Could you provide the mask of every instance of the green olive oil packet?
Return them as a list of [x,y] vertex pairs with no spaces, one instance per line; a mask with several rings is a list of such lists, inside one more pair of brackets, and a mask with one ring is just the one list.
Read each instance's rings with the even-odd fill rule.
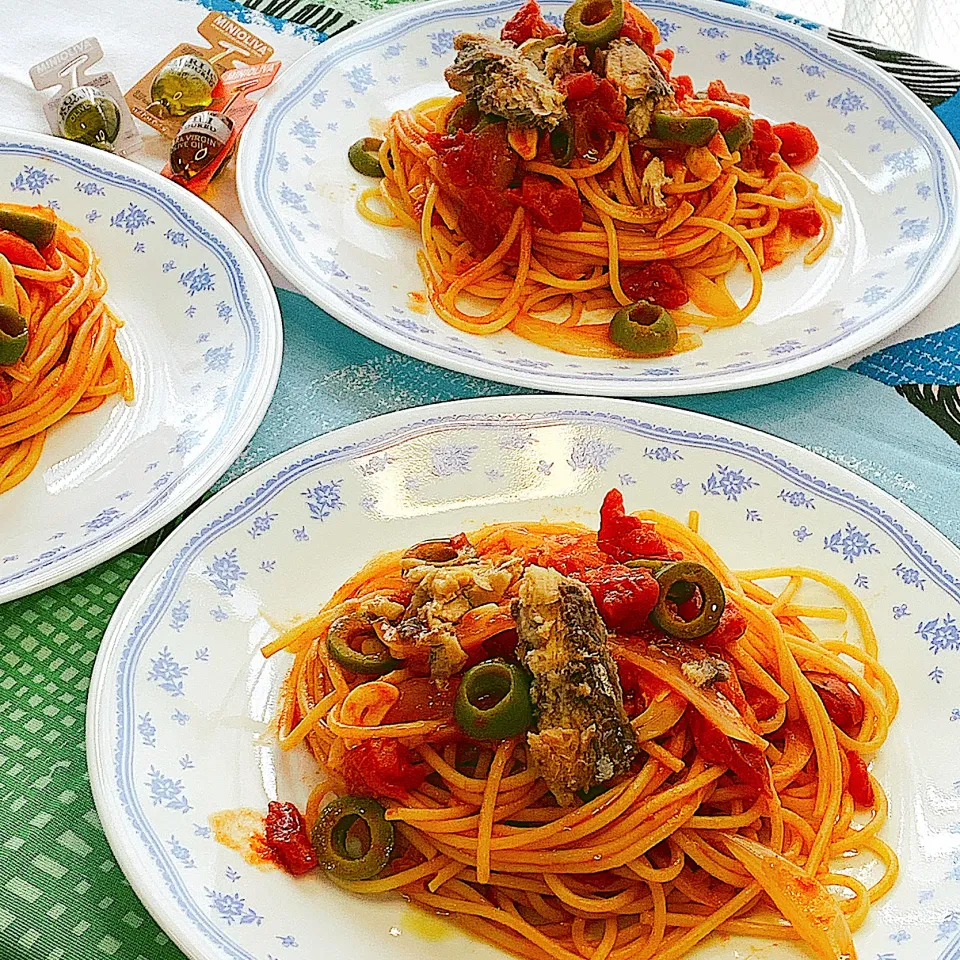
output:
[[266,63],[273,55],[274,49],[241,24],[222,13],[213,10],[196,28],[202,40],[180,43],[136,82],[126,94],[126,102],[134,116],[152,127],[172,141],[187,120],[200,112],[213,109],[220,79],[226,71]]
[[88,75],[87,70],[103,58],[103,51],[97,38],[88,37],[33,66],[29,72],[34,87],[41,91],[56,88],[54,95],[45,101],[43,108],[50,130],[55,136],[124,156],[137,151],[141,145],[141,139],[114,74],[108,71]]

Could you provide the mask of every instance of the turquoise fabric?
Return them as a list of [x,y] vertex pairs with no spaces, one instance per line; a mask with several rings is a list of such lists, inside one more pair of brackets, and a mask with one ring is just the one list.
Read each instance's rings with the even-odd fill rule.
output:
[[893,386],[908,384],[960,384],[960,324],[946,329],[901,342],[870,355],[851,366],[852,370]]

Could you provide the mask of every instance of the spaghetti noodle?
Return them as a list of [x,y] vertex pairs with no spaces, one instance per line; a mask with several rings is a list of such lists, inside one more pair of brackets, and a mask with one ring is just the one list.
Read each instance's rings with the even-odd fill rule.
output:
[[38,463],[48,431],[65,418],[94,410],[116,393],[129,403],[134,398],[131,372],[119,349],[115,334],[122,324],[104,300],[108,286],[95,253],[74,227],[56,217],[46,208],[17,208],[7,204],[0,212],[11,212],[12,224],[50,218],[56,229],[52,239],[39,250],[11,231],[0,229],[0,305],[21,319],[27,344],[15,362],[0,365],[0,494],[11,489],[27,477]]
[[[897,856],[879,834],[887,815],[887,799],[863,759],[881,747],[899,706],[896,688],[878,659],[878,641],[863,606],[849,588],[824,572],[797,567],[733,571],[696,529],[652,510],[626,515],[618,490],[604,500],[599,534],[575,524],[502,524],[378,557],[345,583],[316,617],[289,630],[262,650],[266,657],[285,651],[295,658],[280,695],[279,736],[284,750],[305,743],[325,773],[307,802],[305,819],[322,865],[341,886],[356,893],[398,892],[518,957],[564,960],[677,960],[713,933],[806,941],[821,960],[854,959],[852,934],[897,879]],[[805,583],[833,595],[833,605],[812,607],[796,599]],[[807,620],[845,621],[840,638],[821,637]],[[856,854],[870,868],[842,872],[837,861]],[[605,693],[590,679],[612,657]],[[283,844],[268,818],[267,836],[285,865]],[[536,710],[523,711],[524,674]],[[358,818],[368,824],[365,838],[350,833]],[[627,726],[604,740],[619,715]],[[478,690],[477,672],[491,674]]]
[[[762,296],[763,272],[805,247],[804,263],[813,264],[829,246],[840,207],[795,167],[810,161],[819,149],[812,132],[796,123],[773,126],[749,111],[749,97],[728,91],[719,80],[697,95],[688,76],[671,77],[673,51],[655,48],[661,39],[656,25],[631,4],[612,3],[612,19],[620,9],[620,31],[601,46],[589,46],[545,23],[532,0],[504,28],[500,42],[466,34],[457,37],[458,57],[446,76],[458,95],[433,98],[391,115],[383,141],[363,140],[351,147],[351,161],[359,171],[381,176],[380,184],[358,194],[357,211],[372,223],[417,231],[422,245],[417,258],[433,308],[443,320],[461,331],[483,335],[507,329],[526,339],[571,355],[623,358],[683,352],[702,343],[698,331],[739,324],[754,311]],[[669,337],[618,337],[610,316],[639,301],[652,302],[668,311]],[[738,262],[747,266],[751,291],[743,304],[733,298],[726,283]],[[544,116],[535,112],[553,94],[562,102]],[[611,10],[609,0],[579,0],[598,11]]]

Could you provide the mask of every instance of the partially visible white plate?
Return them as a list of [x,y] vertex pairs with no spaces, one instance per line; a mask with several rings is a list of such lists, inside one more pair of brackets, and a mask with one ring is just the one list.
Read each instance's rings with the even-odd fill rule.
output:
[[[669,358],[623,361],[569,357],[525,341],[508,331],[484,337],[461,334],[436,317],[411,310],[407,293],[424,289],[415,258],[419,240],[411,231],[382,228],[363,220],[354,209],[358,189],[372,182],[354,173],[347,160],[347,147],[396,110],[449,90],[443,80],[455,32],[496,34],[521,0],[443,1],[410,6],[357,27],[300,60],[267,94],[242,139],[237,182],[243,209],[259,245],[290,281],[336,318],[376,341],[414,357],[477,376],[549,391],[634,396],[696,394],[778,381],[823,367],[866,348],[914,317],[943,287],[960,262],[960,223],[957,211],[960,150],[932,111],[883,70],[822,36],[778,20],[710,0],[650,0],[643,4],[676,54],[675,74],[690,73],[698,89],[716,76],[752,97],[753,109],[778,121],[796,120],[812,127],[821,145],[819,160],[807,172],[845,208],[831,249],[811,268],[798,257],[765,274],[763,300],[755,313],[742,325],[708,333],[700,349]],[[546,14],[557,22],[568,3],[544,0]],[[731,277],[731,290],[746,292],[746,270]]]
[[[297,960],[454,960],[494,960],[501,953],[432,922],[429,933],[400,898],[362,898],[345,894],[318,876],[294,879],[278,871],[262,872],[211,839],[208,816],[225,808],[258,808],[278,797],[302,804],[318,773],[305,749],[283,755],[267,732],[289,656],[263,661],[258,648],[277,635],[274,625],[311,615],[348,576],[378,552],[496,521],[578,519],[596,527],[599,502],[611,486],[621,487],[630,509],[653,507],[678,517],[700,510],[702,532],[734,568],[787,564],[819,568],[840,578],[863,600],[879,633],[881,656],[899,687],[903,706],[874,768],[890,799],[890,817],[883,834],[901,857],[901,877],[856,935],[861,959],[956,960],[960,953],[957,895],[960,863],[960,771],[955,763],[960,724],[960,552],[916,515],[860,478],[800,448],[736,425],[665,407],[584,398],[510,397],[446,404],[388,415],[324,435],[274,459],[231,484],[179,526],[150,558],[119,605],[101,645],[89,696],[87,731],[89,773],[101,822],[125,875],[163,928],[193,960]],[[775,960],[804,960],[799,946],[726,938],[707,943],[691,955],[699,960],[754,956]],[[841,869],[859,872],[864,866],[847,860]]]
[[117,337],[133,373],[137,399],[128,406],[115,397],[94,412],[66,420],[51,429],[39,465],[25,481],[0,497],[3,533],[0,539],[0,603],[64,580],[119,553],[168,522],[205,492],[235,459],[260,424],[277,383],[282,350],[282,326],[275,293],[259,260],[236,230],[204,202],[176,184],[127,161],[64,140],[0,129],[0,201],[53,205],[59,215],[78,227],[101,259],[111,307],[126,324]]

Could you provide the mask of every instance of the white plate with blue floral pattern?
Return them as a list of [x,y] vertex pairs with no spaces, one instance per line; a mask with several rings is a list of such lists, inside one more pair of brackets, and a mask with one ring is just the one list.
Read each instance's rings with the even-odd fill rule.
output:
[[[958,960],[960,917],[956,912],[960,856],[960,773],[955,762],[960,731],[960,552],[923,520],[861,478],[805,450],[752,430],[689,412],[625,401],[546,397],[511,397],[458,402],[387,415],[322,436],[269,461],[227,487],[187,519],[150,558],[119,605],[101,646],[89,697],[87,732],[90,777],[101,821],[125,874],[156,919],[193,960],[289,960],[322,958],[361,960],[490,960],[503,955],[450,929],[428,931],[399,899],[354,898],[316,875],[296,880],[278,871],[261,871],[212,839],[208,816],[238,806],[262,810],[277,797],[303,804],[317,773],[306,751],[281,755],[269,732],[278,688],[291,659],[284,654],[265,662],[258,651],[284,625],[313,614],[345,579],[378,552],[498,521],[550,518],[596,524],[599,503],[609,487],[620,487],[630,509],[653,507],[682,518],[696,508],[704,534],[734,568],[789,564],[819,568],[844,581],[865,603],[880,638],[881,656],[899,687],[903,707],[874,768],[890,798],[890,818],[883,830],[901,858],[901,878],[856,935],[861,958],[898,960]],[[754,956],[749,940],[734,938],[705,945],[693,955],[699,960]],[[800,960],[807,955],[791,944],[755,945],[768,960]]]
[[96,411],[60,423],[49,433],[39,465],[25,481],[0,497],[3,532],[0,544],[0,603],[56,583],[114,556],[167,523],[205,492],[239,454],[263,418],[278,379],[282,348],[282,328],[276,296],[261,263],[237,231],[200,199],[167,180],[132,163],[65,140],[0,129],[0,200],[48,205],[80,229],[99,257],[109,285],[107,300],[125,325],[117,337],[133,374],[136,399],[129,405],[114,397]]
[[[442,69],[452,60],[453,35],[461,30],[496,35],[521,0],[447,1],[410,6],[356,28],[304,57],[268,92],[242,139],[237,180],[243,209],[260,246],[290,281],[336,318],[385,346],[439,365],[494,380],[555,392],[634,396],[696,394],[778,381],[819,368],[861,351],[914,317],[941,290],[960,260],[958,147],[931,111],[883,70],[819,35],[758,13],[707,0],[650,0],[643,5],[676,55],[675,73],[690,73],[698,89],[716,76],[752,97],[754,110],[777,121],[795,120],[811,126],[822,145],[819,159],[806,172],[845,207],[831,249],[810,268],[798,257],[766,273],[761,305],[743,325],[708,333],[701,348],[675,357],[626,361],[568,357],[505,332],[483,337],[459,333],[435,316],[412,309],[408,293],[424,289],[415,258],[420,239],[409,231],[379,227],[363,219],[354,209],[358,189],[371,183],[350,168],[346,148],[359,137],[370,136],[393,111],[447,91]],[[545,14],[557,23],[568,3],[545,0]],[[743,295],[748,285],[746,271],[731,276],[731,289]]]

